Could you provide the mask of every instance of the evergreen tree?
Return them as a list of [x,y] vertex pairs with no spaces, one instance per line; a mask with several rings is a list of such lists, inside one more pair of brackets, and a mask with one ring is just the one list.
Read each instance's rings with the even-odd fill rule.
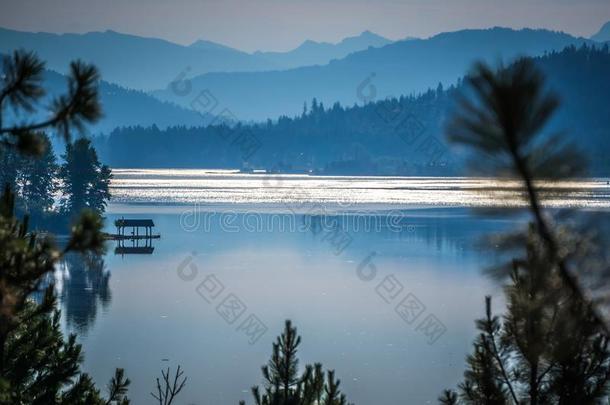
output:
[[61,329],[59,311],[49,314],[41,311],[32,303],[27,303],[21,314],[24,320],[11,334],[7,342],[5,352],[6,360],[3,373],[4,380],[10,383],[10,392],[5,392],[0,404],[36,404],[45,405],[64,404],[101,405],[114,403],[125,405],[129,403],[125,393],[131,381],[124,377],[123,369],[117,369],[113,378],[108,386],[107,398],[103,397],[88,375],[79,371],[82,360],[82,346],[76,343],[76,335],[71,335],[65,341]]
[[[557,265],[559,273],[567,287],[584,300],[588,300],[578,281],[568,267],[567,261],[555,231],[543,210],[537,182],[577,177],[583,175],[586,169],[585,159],[576,145],[566,141],[562,134],[546,134],[541,132],[559,106],[558,96],[546,89],[543,75],[530,59],[523,59],[508,68],[502,68],[495,71],[483,64],[478,64],[474,74],[468,79],[473,93],[472,98],[462,98],[459,109],[449,127],[449,137],[454,142],[471,147],[478,166],[496,175],[512,176],[518,178],[537,232],[546,247],[549,261]],[[605,323],[592,306],[592,311],[602,327],[607,330]]]
[[[73,335],[65,342],[61,332],[58,313],[54,312],[55,303],[54,288],[52,284],[44,286],[44,280],[53,272],[58,261],[69,252],[99,252],[103,251],[102,219],[91,211],[83,212],[73,225],[69,239],[63,249],[57,248],[50,233],[42,236],[28,230],[29,216],[19,220],[15,215],[15,195],[8,185],[0,198],[0,305],[0,404],[93,404],[128,403],[125,393],[129,383],[121,369],[117,370],[109,386],[108,398],[103,399],[89,377],[79,371],[82,355]],[[14,109],[32,113],[34,104],[45,94],[42,85],[43,63],[32,53],[17,51],[3,59],[3,71],[0,77],[0,141],[2,153],[18,152],[21,156],[42,156],[48,143],[40,130],[54,128],[67,138],[71,128],[81,129],[83,124],[96,121],[101,115],[97,90],[98,75],[95,67],[77,62],[71,64],[67,93],[51,102],[50,118],[40,122],[29,122],[5,126],[2,117],[5,102]],[[45,189],[44,185],[27,191]],[[35,295],[39,296],[37,302],[32,301]]]
[[20,156],[14,149],[0,148],[0,184],[2,189],[8,185],[14,191],[17,187],[17,179],[19,175],[19,171],[21,160]]
[[263,375],[268,384],[273,387],[275,391],[282,399],[286,403],[294,392],[297,384],[300,380],[300,376],[298,376],[298,359],[296,356],[301,340],[297,333],[296,328],[292,327],[291,322],[287,320],[284,332],[278,337],[278,341],[273,344],[273,353],[268,365],[262,368]]
[[57,188],[57,180],[58,168],[49,138],[43,132],[35,135],[39,138],[40,146],[40,155],[33,156],[28,154],[22,155],[14,148],[0,148],[0,182],[3,186],[7,185],[18,195],[16,211],[28,214],[35,223],[53,210]]
[[[303,373],[299,375],[297,352],[301,339],[291,321],[287,319],[283,332],[273,344],[272,356],[267,365],[262,367],[262,371],[265,382],[264,393],[256,386],[251,389],[256,405],[347,405],[346,397],[339,389],[340,381],[336,378],[333,370],[326,372],[326,378],[321,364],[317,363],[313,366],[307,365]],[[246,404],[242,400],[241,405]]]
[[316,115],[319,111],[319,105],[317,100],[318,99],[314,97],[312,100],[311,105],[310,112],[312,115]]
[[54,205],[56,192],[58,188],[57,180],[58,168],[55,155],[49,138],[45,134],[41,134],[44,152],[41,156],[24,158],[19,171],[20,201],[23,205],[24,211],[28,213],[32,216],[40,216],[51,211]]
[[[591,307],[580,297],[576,296],[563,280],[556,266],[549,259],[545,245],[532,225],[526,239],[525,255],[510,262],[510,281],[505,288],[508,312],[503,319],[492,315],[490,297],[486,297],[486,317],[476,322],[481,333],[474,344],[474,352],[467,358],[468,367],[464,375],[464,381],[459,386],[460,400],[465,404],[591,404],[600,403],[606,398],[610,376],[610,354],[607,337],[603,328],[597,322]],[[448,393],[438,399],[447,404]],[[457,394],[449,392],[457,400]]]
[[[497,334],[499,329],[498,318],[491,315],[490,300],[487,300],[486,305],[487,318],[483,319],[478,322],[482,332],[474,343],[474,349],[472,354],[467,357],[468,370],[465,373],[465,381],[459,386],[462,392],[462,396],[471,404],[479,404],[500,405],[507,404],[507,390],[500,377],[506,371],[501,368],[506,357],[498,353],[497,344]],[[496,356],[503,361],[496,362]]]
[[110,197],[109,186],[112,175],[109,167],[100,163],[96,152],[89,139],[81,138],[72,143],[67,145],[64,157],[65,162],[62,166],[60,172],[64,184],[63,188],[64,200],[62,205],[63,211],[70,214],[79,212],[83,209],[90,209],[96,212],[104,212],[107,202]]
[[[508,175],[520,179],[533,222],[525,234],[511,235],[501,246],[522,249],[520,255],[497,271],[500,276],[509,274],[510,278],[505,288],[507,312],[502,321],[491,313],[491,299],[486,298],[486,317],[476,323],[480,334],[474,346],[474,353],[468,357],[468,368],[459,387],[460,403],[455,392],[445,392],[439,399],[441,403],[492,404],[594,404],[606,401],[610,376],[610,356],[607,325],[575,275],[585,274],[592,269],[601,270],[597,263],[604,262],[587,244],[587,238],[576,233],[568,226],[560,226],[550,221],[543,209],[537,184],[541,180],[554,180],[573,177],[583,172],[584,162],[577,149],[558,135],[543,134],[542,130],[559,105],[557,97],[546,90],[543,76],[527,58],[512,66],[495,71],[482,64],[477,65],[475,73],[469,79],[472,95],[463,99],[450,128],[450,136],[455,141],[472,148],[480,166],[483,158],[492,173]],[[586,261],[575,260],[584,254],[588,257]]]
[[465,381],[459,385],[464,401],[469,404],[481,404],[500,405],[509,403],[507,398],[510,386],[506,386],[502,377],[507,373],[503,367],[509,353],[498,343],[498,334],[501,328],[498,317],[492,316],[491,309],[491,299],[486,297],[486,317],[476,322],[481,333],[473,345],[473,353],[467,357],[468,370],[464,373]]
[[454,391],[450,390],[444,390],[442,395],[440,396],[439,397],[439,403],[442,405],[457,405],[458,403],[458,397],[456,393]]

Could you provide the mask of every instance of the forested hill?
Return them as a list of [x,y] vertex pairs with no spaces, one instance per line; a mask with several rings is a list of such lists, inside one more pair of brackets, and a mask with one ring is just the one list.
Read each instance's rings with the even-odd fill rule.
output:
[[[370,102],[365,105],[346,108],[339,105],[326,106],[314,101],[296,118],[282,117],[278,121],[236,127],[216,126],[190,128],[174,126],[162,131],[156,127],[130,127],[115,130],[109,136],[97,139],[97,145],[105,161],[115,167],[257,168],[282,171],[310,171],[332,174],[363,174],[450,175],[462,174],[462,159],[445,142],[444,129],[457,93],[462,91],[462,85],[446,89],[439,87],[419,95]],[[549,131],[561,129],[592,155],[594,174],[610,174],[610,164],[606,154],[610,149],[610,104],[607,99],[610,92],[610,55],[607,45],[599,49],[588,47],[572,47],[534,59],[548,77],[548,85],[560,95],[562,102],[560,110],[550,125]],[[136,156],[130,150],[140,151]]]
[[[162,128],[174,125],[179,122],[189,126],[205,125],[211,121],[212,116],[208,114],[201,114],[168,102],[161,101],[144,92],[125,88],[115,84],[99,80],[99,94],[103,109],[103,119],[92,125],[87,125],[87,132],[92,134],[107,133],[117,127],[133,125],[149,126],[155,124]],[[50,70],[44,70],[43,81],[47,90],[47,94],[39,104],[46,105],[51,103],[52,99],[66,93],[68,86],[67,77]],[[11,110],[6,110],[7,122],[46,118],[46,115],[39,116],[21,111],[21,115],[15,116],[15,112]]]

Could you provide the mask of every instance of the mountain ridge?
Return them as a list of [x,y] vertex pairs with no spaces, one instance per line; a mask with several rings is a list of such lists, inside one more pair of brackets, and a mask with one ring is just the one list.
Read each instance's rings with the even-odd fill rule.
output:
[[596,34],[595,34],[591,36],[591,39],[598,42],[605,42],[610,41],[610,20],[601,26],[599,30]]
[[319,42],[311,40],[306,40],[297,47],[287,52],[266,52],[258,51],[252,54],[271,61],[275,64],[280,65],[284,68],[293,68],[326,64],[335,59],[340,59],[354,52],[362,51],[371,47],[382,47],[394,42],[368,30],[366,30],[358,35],[347,37],[336,43],[324,42]]
[[[162,39],[118,32],[113,30],[93,31],[81,34],[69,33],[59,34],[43,32],[31,32],[14,30],[0,27],[0,53],[7,53],[19,48],[36,51],[42,60],[46,60],[50,69],[63,73],[71,60],[80,59],[93,63],[99,68],[105,80],[129,88],[146,91],[164,88],[185,72],[194,75],[216,72],[269,71],[282,70],[294,66],[294,61],[287,65],[283,60],[290,60],[295,50],[267,57],[255,53],[251,54],[225,45],[203,39],[186,46]],[[344,56],[345,51],[333,45],[323,46],[325,50],[323,55],[315,55],[310,63],[306,59],[299,63],[314,64],[314,62],[327,63],[332,59]],[[378,36],[365,35],[366,45],[380,44],[385,40]],[[362,43],[359,48],[347,40],[350,50],[364,48]]]
[[0,53],[6,53],[18,48],[36,51],[41,59],[46,61],[49,68],[64,74],[69,62],[76,59],[81,59],[97,66],[105,80],[130,88],[141,90],[148,90],[165,86],[184,70],[190,68],[195,75],[213,71],[254,70],[271,68],[269,62],[244,53],[219,49],[209,50],[205,52],[173,43],[163,39],[143,37],[111,31],[97,31],[84,34],[68,34],[30,33],[1,28],[0,33]]
[[[447,123],[459,98],[467,93],[463,84],[455,86],[431,88],[417,96],[402,96],[390,99],[375,99],[363,105],[345,106],[335,103],[324,106],[314,99],[302,113],[292,118],[284,116],[275,121],[239,125],[232,128],[217,126],[193,128],[169,128],[164,132],[148,128],[117,129],[106,137],[100,139],[99,146],[111,164],[122,167],[129,163],[134,167],[243,168],[304,173],[312,171],[338,175],[410,175],[425,176],[466,175],[462,151],[450,149],[445,137]],[[547,86],[561,98],[559,109],[545,128],[545,133],[564,133],[567,140],[586,152],[591,160],[592,175],[606,176],[610,175],[610,162],[605,154],[610,147],[610,105],[606,101],[606,94],[610,94],[610,54],[606,46],[597,48],[571,46],[533,58],[534,63],[545,73]],[[151,151],[132,161],[121,152],[150,139],[155,141],[145,146]],[[248,143],[232,140],[251,139]]]
[[[85,127],[85,134],[96,135],[103,133],[107,133],[117,127],[142,126],[149,126],[154,125],[162,129],[175,125],[196,126],[209,124],[215,117],[208,115],[202,115],[172,103],[161,101],[142,91],[122,87],[101,79],[98,84],[98,91],[103,115],[100,121]],[[48,92],[38,104],[41,107],[48,105],[53,98],[65,94],[67,87],[67,77],[60,73],[46,68],[43,73],[43,85]],[[7,121],[33,120],[41,120],[46,118],[46,112],[43,108],[39,113],[33,115],[23,112],[16,114],[12,111],[8,111]]]
[[[471,29],[439,34],[427,39],[414,39],[397,41],[379,48],[372,48],[352,53],[340,60],[333,60],[326,65],[302,67],[282,71],[229,73],[225,72],[211,73],[190,78],[190,82],[195,92],[206,89],[240,120],[262,120],[286,115],[292,116],[301,112],[304,101],[316,98],[326,104],[339,102],[343,105],[350,105],[401,94],[416,94],[429,88],[434,88],[440,83],[446,86],[456,82],[477,60],[496,62],[500,60],[508,62],[519,56],[537,56],[553,50],[560,50],[567,46],[593,42],[587,39],[574,37],[565,33],[540,29],[523,29],[519,30],[497,27],[489,29]],[[166,90],[158,90],[151,93],[161,99],[188,105],[189,99],[177,97]]]

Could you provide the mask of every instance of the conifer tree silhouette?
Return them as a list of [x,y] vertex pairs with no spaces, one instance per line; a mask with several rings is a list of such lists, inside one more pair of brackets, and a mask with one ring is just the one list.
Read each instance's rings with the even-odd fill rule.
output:
[[[81,348],[72,334],[65,342],[61,331],[58,312],[54,312],[55,300],[53,284],[43,288],[43,281],[67,252],[88,252],[99,253],[103,251],[102,221],[98,214],[85,210],[72,226],[70,237],[63,250],[56,247],[51,234],[39,235],[29,230],[29,218],[18,219],[15,215],[15,195],[8,184],[0,198],[0,304],[0,403],[7,404],[25,403],[30,404],[125,404],[129,402],[125,395],[130,382],[124,376],[123,370],[117,369],[109,385],[108,396],[105,400],[88,375],[79,371],[82,360]],[[67,93],[52,100],[49,118],[41,121],[4,126],[3,109],[6,104],[17,111],[34,112],[36,104],[45,93],[42,83],[44,64],[32,53],[16,51],[3,59],[3,71],[0,77],[0,147],[4,150],[16,151],[19,155],[37,157],[42,156],[49,144],[41,131],[45,129],[54,129],[68,140],[71,129],[83,129],[84,124],[96,121],[101,115],[97,89],[99,76],[95,67],[79,62],[71,63]],[[32,294],[42,294],[39,303],[32,303]]]
[[603,328],[599,324],[590,306],[565,285],[556,265],[549,260],[546,246],[532,224],[527,236],[525,254],[510,263],[511,269],[510,280],[505,289],[507,312],[502,319],[492,314],[491,297],[486,297],[485,316],[476,323],[480,333],[473,346],[473,352],[467,359],[468,366],[463,381],[458,387],[461,402],[457,402],[457,393],[446,391],[439,399],[440,403],[489,404],[590,404],[599,403],[606,398],[610,372],[610,353],[608,349],[608,339]]
[[[262,373],[265,381],[263,394],[258,386],[252,387],[252,393],[256,405],[347,405],[347,398],[339,389],[340,381],[336,379],[334,370],[327,371],[326,376],[320,363],[305,366],[303,373],[299,375],[299,371],[297,354],[301,339],[291,321],[286,319],[284,330],[273,345],[272,354],[268,364],[262,367]],[[240,405],[245,405],[245,401],[241,401]]]
[[555,180],[573,177],[583,173],[585,161],[575,146],[565,142],[561,134],[545,134],[543,129],[559,105],[558,98],[545,88],[543,76],[529,59],[523,59],[509,67],[495,71],[483,64],[478,64],[473,75],[469,78],[472,94],[462,99],[449,130],[450,139],[471,148],[479,164],[494,175],[506,175],[521,180],[526,203],[533,219],[526,233],[506,236],[506,243],[499,244],[516,252],[519,256],[496,271],[497,275],[508,274],[509,280],[505,288],[507,312],[502,320],[492,314],[490,297],[486,298],[485,317],[476,323],[480,333],[474,344],[459,392],[445,391],[438,399],[443,404],[594,404],[606,400],[610,370],[607,325],[575,276],[580,268],[570,269],[567,263],[582,264],[568,259],[583,246],[583,239],[565,226],[555,225],[544,211],[537,183],[541,180]]
[[63,185],[63,190],[64,199],[62,203],[62,210],[67,214],[77,213],[84,209],[89,209],[99,213],[104,212],[107,202],[110,198],[109,186],[112,175],[108,166],[101,164],[90,140],[82,138],[66,146],[66,152],[64,156],[65,162],[60,169],[60,173]]

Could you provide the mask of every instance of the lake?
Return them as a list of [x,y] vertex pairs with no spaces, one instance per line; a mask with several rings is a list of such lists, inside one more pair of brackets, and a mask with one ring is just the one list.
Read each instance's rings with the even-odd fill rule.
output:
[[[284,176],[201,170],[114,170],[113,200],[107,210],[107,231],[114,232],[113,221],[118,218],[152,218],[161,237],[152,241],[152,254],[129,254],[130,241],[123,244],[125,254],[115,254],[116,242],[110,242],[105,257],[86,260],[72,255],[57,269],[56,276],[65,330],[78,333],[85,352],[84,368],[103,387],[116,367],[123,367],[131,380],[130,396],[135,404],[152,403],[150,395],[161,368],[182,366],[189,378],[177,404],[237,404],[240,399],[251,403],[250,386],[261,384],[260,367],[269,360],[272,343],[283,328],[284,319],[292,319],[303,339],[299,352],[301,366],[319,361],[328,369],[335,369],[350,403],[384,405],[433,403],[444,388],[452,388],[460,381],[475,333],[474,320],[484,314],[484,295],[493,295],[495,311],[503,311],[501,287],[484,275],[482,270],[502,260],[498,253],[483,245],[488,236],[525,224],[526,217],[518,209],[523,203],[514,182],[467,178],[411,178]],[[605,178],[587,181],[544,184],[546,206],[604,210],[610,207],[610,189]],[[488,209],[511,209],[511,215],[498,215]]]

